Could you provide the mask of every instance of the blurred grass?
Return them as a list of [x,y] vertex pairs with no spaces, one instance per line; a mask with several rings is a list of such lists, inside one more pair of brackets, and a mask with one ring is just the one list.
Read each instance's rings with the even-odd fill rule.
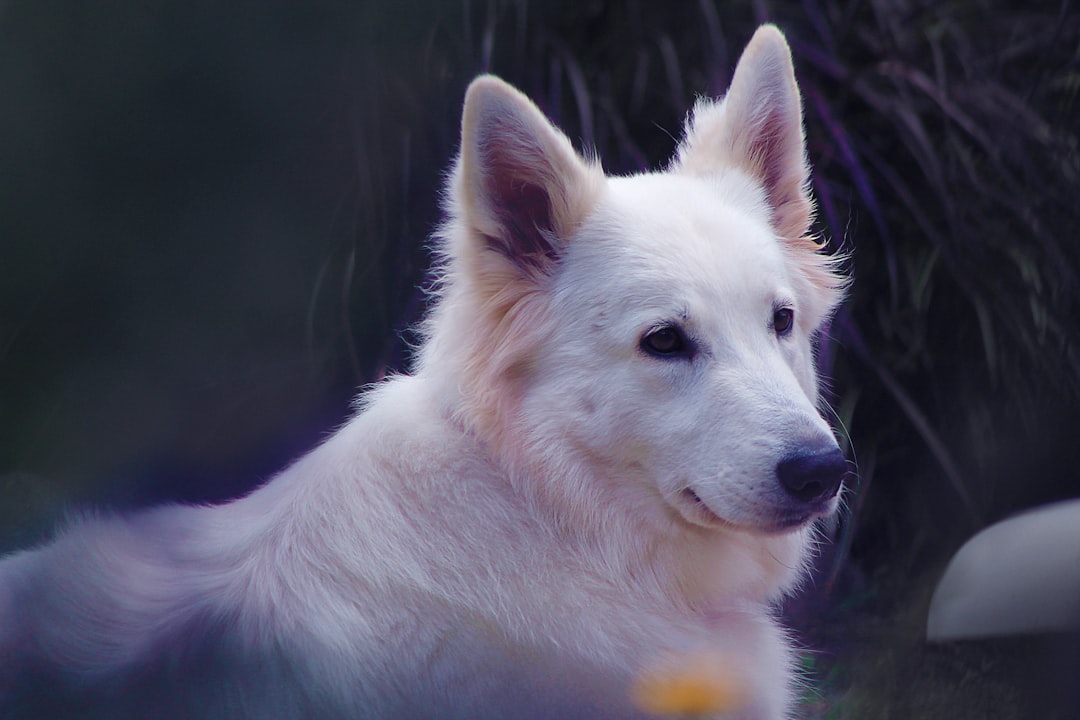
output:
[[[919,643],[928,592],[950,551],[981,525],[1035,503],[1079,494],[1080,324],[1080,15],[1072,2],[865,0],[546,2],[264,3],[258,11],[202,1],[101,2],[86,6],[13,0],[0,10],[0,414],[0,546],[22,545],[38,535],[67,499],[217,499],[242,492],[340,419],[353,388],[408,362],[408,322],[420,315],[425,239],[435,223],[442,174],[455,152],[461,93],[473,74],[492,70],[523,89],[582,147],[596,150],[610,173],[658,167],[669,158],[694,96],[723,93],[741,48],[759,22],[777,22],[791,40],[804,99],[820,231],[831,247],[852,250],[855,289],[819,348],[834,407],[861,473],[815,593],[826,596],[820,616],[800,616],[804,632],[831,650],[813,663],[827,687],[820,717],[1025,717],[1001,648],[933,649]],[[939,709],[918,705],[911,682]]]

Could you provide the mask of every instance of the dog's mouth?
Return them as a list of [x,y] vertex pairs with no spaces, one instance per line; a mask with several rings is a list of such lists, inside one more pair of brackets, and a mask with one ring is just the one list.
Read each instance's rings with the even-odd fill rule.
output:
[[678,509],[685,519],[695,524],[710,528],[723,527],[732,527],[732,524],[726,521],[714,512],[708,506],[692,488],[686,486],[678,494]]
[[692,524],[711,529],[730,529],[767,534],[785,533],[796,530],[812,522],[816,518],[829,513],[830,501],[820,502],[820,507],[791,509],[785,511],[779,510],[772,517],[756,522],[743,523],[725,519],[712,510],[704,500],[691,487],[685,487],[677,493],[675,507],[681,516]]

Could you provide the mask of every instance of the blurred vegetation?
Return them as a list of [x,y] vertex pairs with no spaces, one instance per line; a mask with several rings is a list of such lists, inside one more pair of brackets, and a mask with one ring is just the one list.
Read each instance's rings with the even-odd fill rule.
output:
[[928,593],[950,552],[980,526],[1024,507],[1080,493],[1080,237],[1080,14],[1071,2],[1006,3],[989,0],[704,0],[680,2],[341,2],[221,4],[206,0],[74,3],[0,2],[0,419],[0,548],[39,538],[69,501],[142,504],[167,498],[214,501],[242,493],[339,422],[356,387],[408,363],[408,324],[421,314],[426,237],[438,219],[438,189],[456,146],[461,93],[473,74],[492,70],[523,89],[582,147],[596,149],[609,172],[633,172],[665,163],[695,95],[723,93],[741,48],[759,22],[776,21],[789,36],[804,97],[820,232],[832,248],[851,252],[855,289],[820,347],[834,409],[861,472],[814,591],[826,600],[803,622],[809,638],[833,649],[813,665],[828,695],[806,707],[823,717],[1025,717],[1023,699],[997,681],[1012,677],[1014,649],[934,650],[919,644]]

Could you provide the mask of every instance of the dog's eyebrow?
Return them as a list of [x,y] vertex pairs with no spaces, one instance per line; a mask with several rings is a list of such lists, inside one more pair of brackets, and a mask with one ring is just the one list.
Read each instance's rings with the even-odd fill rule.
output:
[[657,314],[663,317],[663,322],[672,322],[683,323],[689,320],[691,315],[688,304],[684,303],[668,306],[671,310],[670,314],[665,309],[666,302],[662,299],[657,297],[651,307]]
[[685,329],[690,319],[691,315],[688,306],[683,306],[679,307],[676,307],[672,313],[666,316],[664,323],[673,324]]

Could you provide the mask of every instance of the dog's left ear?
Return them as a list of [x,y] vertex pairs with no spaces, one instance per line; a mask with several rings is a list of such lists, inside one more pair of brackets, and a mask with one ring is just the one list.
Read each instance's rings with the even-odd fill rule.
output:
[[578,155],[567,138],[547,120],[538,108],[522,93],[494,76],[482,76],[472,82],[466,94],[462,122],[462,147],[454,179],[463,219],[487,246],[505,256],[520,270],[528,274],[548,271],[561,253],[565,242],[594,203],[604,175],[597,165],[588,164]]
[[677,153],[674,169],[700,175],[713,174],[735,166],[761,184],[766,194],[774,228],[781,237],[792,239],[801,238],[809,229],[813,207],[808,192],[809,167],[806,158],[801,99],[794,75],[790,49],[782,34],[774,25],[764,25],[756,31],[737,64],[729,91],[720,102],[699,101],[687,125],[686,136]]

